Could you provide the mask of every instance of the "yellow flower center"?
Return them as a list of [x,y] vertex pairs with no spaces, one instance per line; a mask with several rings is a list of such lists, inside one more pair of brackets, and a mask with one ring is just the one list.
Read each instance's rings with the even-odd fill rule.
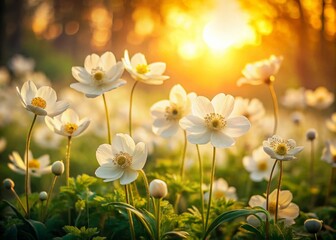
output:
[[174,104],[170,105],[172,106],[167,106],[165,110],[166,114],[165,113],[166,120],[170,121],[173,120],[177,120],[181,119],[182,115],[182,109],[177,106]]
[[286,144],[284,143],[279,143],[276,148],[275,151],[277,154],[282,155],[286,155],[288,150]]
[[46,101],[42,98],[40,97],[36,97],[31,100],[31,104],[36,107],[41,107],[39,108],[45,109],[47,104],[46,105]]
[[117,165],[122,168],[126,168],[130,166],[132,162],[132,158],[129,154],[124,152],[119,152],[121,153],[116,154],[114,160],[113,158],[113,162],[116,166]]
[[94,69],[93,68],[91,74],[94,80],[99,81],[103,80],[105,74],[103,70],[99,67],[98,67]]
[[267,163],[264,161],[262,161],[258,163],[257,167],[259,171],[266,171],[267,169]]
[[216,199],[225,198],[226,197],[224,192],[222,191],[215,191],[214,194],[214,198]]
[[138,64],[136,67],[136,72],[140,74],[144,74],[150,71],[149,66],[146,64]]
[[69,123],[65,124],[64,128],[67,133],[71,134],[78,129],[78,125],[74,123]]
[[226,123],[225,119],[222,115],[215,113],[208,113],[205,118],[205,122],[208,128],[212,130],[219,130],[223,129],[226,125]]
[[28,161],[28,166],[29,168],[38,169],[40,168],[40,163],[37,159],[33,159]]

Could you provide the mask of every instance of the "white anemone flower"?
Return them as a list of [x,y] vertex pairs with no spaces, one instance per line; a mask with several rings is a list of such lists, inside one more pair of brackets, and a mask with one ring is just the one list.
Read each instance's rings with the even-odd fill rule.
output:
[[314,90],[306,90],[305,94],[306,98],[306,102],[308,106],[313,107],[319,109],[325,109],[331,105],[334,101],[334,95],[332,92],[328,91],[328,89],[324,87],[318,87],[318,88],[313,91]]
[[[293,197],[291,192],[288,190],[280,190],[279,192],[278,209],[278,220],[284,220],[286,226],[292,225],[296,222],[293,220],[299,216],[299,208],[296,204],[291,202]],[[263,208],[266,209],[266,198],[262,196],[259,195],[255,195],[250,198],[249,202],[249,206],[252,207],[256,207],[258,206]],[[274,218],[275,211],[276,207],[276,201],[277,189],[275,189],[269,196],[268,210],[271,215],[272,218]],[[263,214],[258,215],[263,219],[265,219],[265,215]]]
[[17,76],[21,76],[28,73],[32,72],[35,67],[35,63],[34,59],[30,58],[27,58],[19,54],[15,55],[11,58],[9,65],[11,69],[14,73]]
[[123,73],[124,69],[123,65],[121,61],[117,62],[115,57],[112,52],[106,52],[99,57],[97,54],[93,54],[89,55],[85,58],[84,64],[84,68],[77,66],[72,68],[72,74],[74,78],[79,82],[77,83],[72,83],[70,87],[80,92],[84,93],[86,97],[93,98],[101,95],[106,92],[119,87],[126,84],[125,80],[120,79]]
[[[215,180],[213,184],[212,194],[213,198],[218,200],[224,198],[228,201],[231,200],[235,201],[237,200],[236,189],[235,187],[229,186],[229,185],[226,180],[222,179],[224,178],[220,178],[216,180]],[[204,194],[204,198],[205,202],[208,202],[209,200],[209,192],[207,192]]]
[[246,170],[250,173],[250,177],[252,181],[257,182],[259,182],[263,180],[263,179],[267,181],[269,180],[270,173],[273,166],[273,164],[271,160],[270,161],[270,156],[265,153],[262,146],[259,147],[252,152],[252,156],[245,156],[243,159],[243,164]]
[[242,115],[246,117],[251,123],[256,122],[263,118],[265,114],[265,109],[262,103],[259,99],[256,98],[250,99],[240,97],[236,97],[235,100],[234,108],[231,114],[231,116],[238,116]]
[[134,140],[128,135],[119,133],[115,136],[111,145],[107,144],[103,144],[99,146],[96,152],[96,157],[99,164],[100,165],[95,172],[96,176],[104,179],[104,182],[108,182],[113,181],[120,179],[120,184],[125,185],[131,183],[137,179],[138,175],[138,171],[142,170],[146,162],[147,156],[147,149],[145,143],[141,142],[135,144]]
[[134,79],[141,82],[152,85],[161,85],[165,80],[169,79],[169,76],[167,76],[163,75],[163,74],[166,69],[166,64],[163,62],[156,62],[148,64],[146,59],[144,55],[141,53],[137,53],[132,56],[130,60],[130,58],[127,50],[125,50],[124,54],[124,58],[122,58],[123,63],[126,70],[129,72],[133,79]]
[[295,155],[302,151],[304,147],[300,146],[296,147],[296,144],[295,140],[291,139],[286,140],[277,135],[273,135],[272,137],[265,141],[263,141],[263,148],[264,150],[271,158],[279,160],[291,160],[297,158],[293,155]]
[[302,87],[297,89],[291,88],[287,89],[284,95],[281,100],[281,104],[286,107],[290,109],[304,109],[306,106],[306,104],[305,89]]
[[38,89],[32,81],[28,81],[23,84],[21,91],[16,87],[17,92],[20,97],[22,104],[27,110],[32,112],[38,115],[46,116],[47,115],[52,117],[60,114],[67,109],[69,105],[64,101],[57,101],[56,93],[51,87],[47,86],[43,86]]
[[173,86],[170,92],[169,100],[162,100],[154,104],[150,109],[151,114],[153,118],[153,122],[152,129],[154,133],[163,137],[168,138],[176,134],[180,127],[179,124],[179,120],[183,117],[187,115],[191,112],[191,100],[196,97],[196,94],[194,93],[187,94],[183,87],[178,84]]
[[196,97],[192,102],[192,114],[185,117],[180,120],[181,127],[186,130],[188,141],[194,144],[205,144],[209,142],[215,147],[220,148],[224,148],[232,146],[236,143],[234,138],[244,135],[250,128],[250,122],[246,117],[242,116],[230,117],[232,111],[234,106],[234,98],[233,96],[220,93],[214,97],[211,101],[208,98],[201,96]]
[[336,168],[336,144],[332,142],[328,141],[327,141],[323,150],[321,159],[332,166],[334,168]]
[[334,133],[336,133],[336,112],[334,112],[329,119],[326,120],[326,125],[329,130]]
[[247,64],[243,70],[242,73],[245,77],[239,79],[237,83],[238,86],[241,86],[243,84],[260,85],[269,81],[270,81],[279,70],[284,57],[280,56],[271,55],[269,59],[265,59],[254,63]]
[[[41,177],[41,175],[51,173],[50,157],[46,154],[41,156],[38,158],[34,158],[32,153],[33,152],[29,151],[28,156],[28,170],[30,175],[37,177]],[[15,151],[10,155],[9,156],[10,161],[11,159],[11,163],[8,163],[8,167],[15,172],[25,175],[26,171],[26,165],[19,154]]]
[[60,115],[53,118],[47,116],[45,119],[46,124],[50,130],[60,135],[71,137],[73,137],[77,136],[83,132],[85,130],[86,130],[90,123],[90,120],[87,118],[79,119],[79,117],[77,113],[73,110],[69,108],[64,112]]

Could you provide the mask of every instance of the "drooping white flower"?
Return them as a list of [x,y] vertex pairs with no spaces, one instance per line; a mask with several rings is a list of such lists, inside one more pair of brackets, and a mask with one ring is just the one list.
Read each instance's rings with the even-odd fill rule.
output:
[[97,54],[93,54],[89,55],[85,58],[84,64],[84,68],[77,66],[72,68],[72,74],[74,78],[79,82],[77,83],[72,83],[70,87],[78,91],[83,93],[90,98],[94,98],[101,95],[106,92],[119,87],[127,83],[125,80],[120,79],[123,73],[124,69],[123,65],[121,61],[117,62],[115,57],[112,52],[105,52],[100,58]]
[[234,106],[234,100],[233,96],[220,93],[214,97],[211,101],[208,98],[201,96],[196,97],[192,102],[192,114],[185,117],[180,120],[181,127],[186,130],[188,141],[194,144],[205,144],[209,142],[215,147],[222,148],[229,147],[235,144],[235,138],[241,136],[247,132],[250,127],[250,123],[246,117],[242,116],[230,117],[232,111]]
[[286,90],[285,94],[282,98],[281,100],[281,104],[286,107],[292,109],[304,109],[306,106],[306,100],[305,93],[305,89],[301,87],[301,88],[296,89],[292,88]]
[[[285,225],[289,226],[295,223],[294,219],[298,217],[299,215],[299,208],[296,204],[291,202],[293,197],[291,192],[287,190],[280,190],[279,194],[278,209],[278,220],[282,220],[281,219],[285,221]],[[262,196],[258,195],[255,195],[250,198],[249,202],[249,206],[252,207],[256,207],[258,206],[263,208],[266,209],[266,198]],[[276,201],[277,189],[275,189],[269,196],[268,209],[269,213],[270,213],[272,218],[274,218],[275,211],[276,207]],[[263,214],[258,215],[263,219],[265,219],[265,215]]]
[[[213,198],[214,199],[218,199],[216,200],[223,198],[227,200],[227,201],[232,200],[236,201],[237,200],[236,189],[235,187],[229,186],[229,185],[226,180],[222,179],[224,178],[218,178],[220,179],[215,180],[213,184],[212,194]],[[209,200],[209,192],[207,192],[204,194],[204,198],[205,202],[208,202]]]
[[252,152],[252,156],[245,156],[243,159],[243,164],[245,168],[249,173],[250,171],[250,177],[252,181],[259,182],[263,180],[263,179],[267,181],[269,180],[270,173],[273,165],[273,160],[272,162],[270,156],[265,153],[262,146],[259,147]]
[[321,159],[335,168],[336,166],[336,144],[330,141],[327,141],[323,150]]
[[100,165],[95,172],[96,176],[104,179],[104,182],[114,181],[120,178],[120,184],[125,185],[130,183],[136,180],[138,176],[138,171],[142,169],[146,163],[147,155],[147,149],[145,144],[142,141],[135,145],[134,140],[128,135],[119,133],[114,137],[111,145],[107,144],[103,144],[99,146],[96,152],[96,157],[99,164]]
[[[32,153],[33,152],[29,151],[28,156],[28,168],[29,174],[36,177],[40,177],[41,175],[51,173],[50,157],[47,154],[43,155],[38,158],[34,158]],[[11,155],[9,155],[9,159],[11,160],[11,163],[8,163],[8,167],[15,172],[25,175],[26,168],[26,164],[18,153],[18,152],[13,151]]]
[[46,124],[50,130],[60,135],[73,137],[77,136],[83,132],[85,130],[86,130],[90,123],[90,119],[86,118],[80,120],[78,114],[73,110],[69,108],[64,112],[60,115],[53,118],[47,116],[45,119]]
[[318,109],[325,109],[331,105],[334,101],[334,94],[324,87],[318,87],[318,88],[313,91],[314,90],[306,90],[305,94],[306,98],[307,105]]
[[234,108],[231,114],[231,116],[245,116],[251,123],[256,122],[261,119],[262,119],[265,114],[265,109],[262,103],[259,99],[256,98],[250,99],[240,97],[236,97],[235,99]]
[[279,160],[291,160],[296,158],[295,155],[303,150],[303,147],[301,146],[296,147],[296,143],[295,140],[291,139],[286,140],[277,135],[273,135],[272,137],[265,141],[263,141],[263,148],[264,150],[271,158]]
[[137,53],[132,56],[130,60],[130,58],[127,50],[125,50],[124,54],[124,58],[122,59],[125,69],[129,72],[133,79],[134,79],[141,82],[152,85],[158,85],[162,84],[165,80],[169,79],[169,76],[167,76],[163,75],[163,74],[166,69],[166,64],[162,62],[156,62],[149,64],[148,64],[146,59],[144,55],[141,53]]
[[19,54],[15,55],[11,58],[9,65],[11,69],[14,73],[17,76],[21,76],[28,73],[32,72],[35,66],[35,62],[34,59],[30,58],[27,58]]
[[272,77],[279,71],[283,58],[282,56],[276,57],[278,56],[271,55],[269,59],[265,59],[254,63],[247,64],[243,70],[242,73],[245,77],[239,79],[237,83],[238,86],[242,86],[240,85],[244,84],[259,85],[264,83],[268,83],[266,82],[272,79],[269,79]]
[[170,91],[169,100],[162,100],[154,104],[150,109],[151,114],[153,118],[153,124],[152,129],[154,133],[163,137],[167,138],[175,135],[179,128],[179,120],[183,117],[187,115],[191,112],[191,100],[197,96],[193,93],[187,94],[183,87],[177,83]]
[[44,86],[38,89],[37,89],[35,85],[32,81],[28,81],[23,84],[21,91],[16,87],[17,92],[20,98],[22,104],[27,110],[32,112],[38,115],[46,116],[47,115],[52,117],[60,114],[68,108],[68,104],[64,101],[57,101],[56,92],[52,88],[48,86]]
[[329,130],[334,133],[336,133],[336,112],[334,112],[329,119],[326,120],[326,125]]

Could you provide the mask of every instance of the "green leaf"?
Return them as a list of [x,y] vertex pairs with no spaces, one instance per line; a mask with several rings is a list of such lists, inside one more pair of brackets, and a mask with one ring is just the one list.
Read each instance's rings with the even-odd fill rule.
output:
[[162,239],[168,238],[168,240],[171,236],[174,239],[186,239],[189,235],[189,233],[185,231],[169,231],[171,232],[167,232],[162,235]]
[[226,212],[223,213],[216,218],[211,224],[208,228],[203,238],[205,240],[210,233],[223,223],[231,221],[239,217],[241,217],[249,215],[254,215],[258,213],[263,213],[267,215],[267,217],[269,217],[269,213],[265,210],[261,208],[256,208],[254,209],[245,209],[233,210]]
[[248,231],[249,232],[254,233],[259,239],[263,239],[263,235],[262,234],[258,229],[253,226],[249,224],[244,224],[240,227]]

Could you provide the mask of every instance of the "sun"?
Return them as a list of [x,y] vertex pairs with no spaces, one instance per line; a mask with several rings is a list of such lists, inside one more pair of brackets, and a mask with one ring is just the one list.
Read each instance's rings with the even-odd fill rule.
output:
[[219,51],[228,49],[230,47],[239,47],[248,44],[255,44],[257,41],[257,36],[253,28],[249,24],[250,18],[248,14],[241,9],[240,4],[233,0],[227,0],[225,1],[218,1],[218,4],[209,22],[205,26],[203,30],[203,38],[205,42],[209,48],[215,51]]

